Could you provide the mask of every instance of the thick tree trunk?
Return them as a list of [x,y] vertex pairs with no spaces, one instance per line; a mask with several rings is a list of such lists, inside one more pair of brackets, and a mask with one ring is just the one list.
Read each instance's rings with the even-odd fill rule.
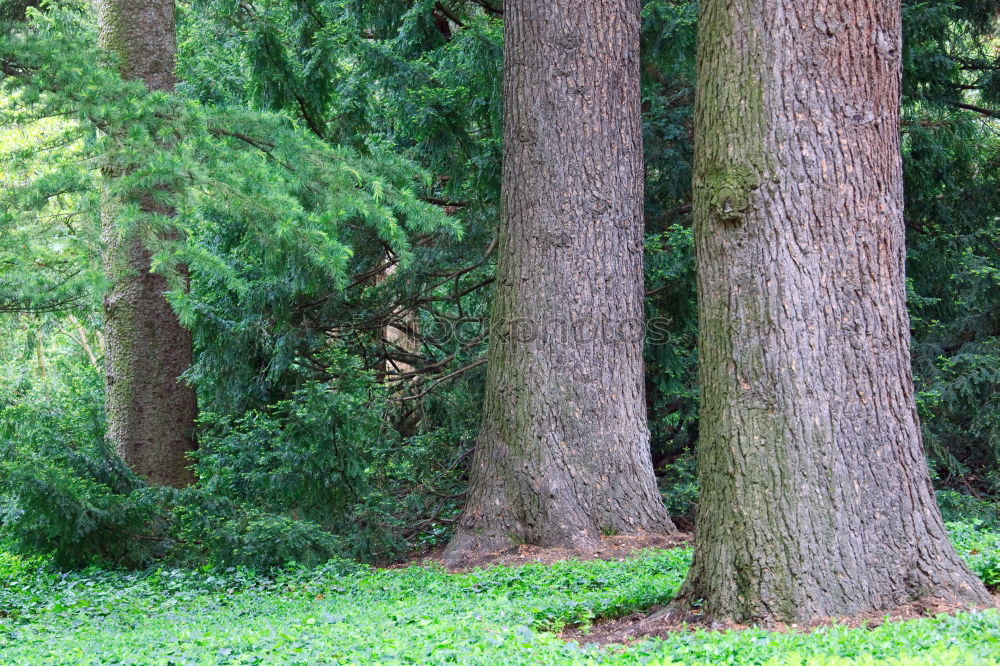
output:
[[695,561],[676,605],[702,600],[708,618],[744,621],[803,621],[891,608],[923,596],[982,603],[988,595],[951,548],[934,498],[923,453],[910,373],[908,316],[905,305],[901,159],[899,145],[900,5],[879,0],[702,0],[699,28],[694,200],[699,305],[702,402],[698,459],[701,492],[696,526]]
[[642,156],[638,75],[639,0],[509,0],[505,6],[503,211],[483,422],[470,472],[469,499],[445,558],[451,563],[521,543],[580,548],[592,546],[602,533],[666,533],[674,530],[656,487],[649,451],[643,387]]
[[[106,395],[108,436],[125,462],[140,476],[155,485],[183,486],[193,481],[186,454],[194,448],[193,431],[196,407],[194,390],[177,379],[192,363],[191,335],[181,324],[163,295],[168,289],[165,278],[150,272],[150,254],[138,232],[122,237],[116,218],[116,202],[107,201],[103,217],[104,263],[109,285],[105,299],[106,371]],[[143,81],[150,90],[173,91],[176,51],[173,0],[100,0],[96,3],[102,47],[116,56],[124,78]],[[143,211],[171,214],[149,196],[141,196]]]

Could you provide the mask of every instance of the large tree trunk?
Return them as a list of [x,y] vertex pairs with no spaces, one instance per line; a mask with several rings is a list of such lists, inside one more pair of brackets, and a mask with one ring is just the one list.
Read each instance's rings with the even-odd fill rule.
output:
[[644,398],[642,354],[643,344],[643,179],[638,72],[639,0],[509,0],[505,5],[503,211],[483,422],[471,467],[469,498],[445,557],[451,563],[521,543],[582,548],[593,546],[602,533],[666,533],[674,530],[656,487],[649,450]]
[[699,25],[694,200],[699,307],[702,398],[698,458],[701,493],[696,526],[695,559],[677,604],[702,600],[708,618],[744,621],[803,621],[891,608],[923,596],[982,603],[988,594],[951,548],[929,482],[913,395],[904,282],[904,237],[899,122],[901,28],[898,0],[703,0]]
[[[164,295],[168,288],[165,278],[150,272],[150,254],[139,231],[122,237],[116,217],[117,202],[107,201],[103,217],[104,263],[109,284],[105,302],[106,370],[106,395],[108,434],[119,454],[136,473],[154,485],[185,486],[193,480],[186,454],[194,448],[193,427],[196,411],[195,391],[177,379],[192,363],[191,333],[182,327]],[[96,3],[102,47],[115,55],[124,78],[143,81],[150,90],[173,91],[176,45],[173,0],[100,0]],[[171,214],[148,195],[139,195],[143,212]]]

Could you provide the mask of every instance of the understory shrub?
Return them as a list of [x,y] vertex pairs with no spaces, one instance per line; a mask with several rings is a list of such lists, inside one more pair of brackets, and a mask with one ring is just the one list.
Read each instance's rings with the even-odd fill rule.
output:
[[[401,437],[389,425],[392,406],[383,388],[348,355],[333,353],[329,358],[333,381],[304,383],[286,399],[234,418],[205,413],[195,465],[201,480],[197,486],[181,490],[148,487],[125,467],[105,441],[101,377],[95,367],[75,357],[53,359],[45,379],[7,367],[0,399],[0,542],[14,553],[51,556],[62,568],[95,564],[141,568],[156,562],[219,567],[246,566],[264,570],[294,562],[312,566],[337,556],[369,561],[390,561],[417,547],[435,547],[446,542],[464,499],[464,472],[475,431],[472,421]],[[937,496],[946,520],[979,526],[958,532],[973,567],[991,586],[1000,583],[997,545],[976,545],[982,530],[998,528],[997,503],[943,489]],[[695,457],[687,451],[664,467],[660,483],[669,512],[678,519],[693,520],[697,499]]]
[[937,490],[936,495],[937,503],[946,522],[969,522],[978,521],[988,528],[993,529],[1000,529],[1000,501],[984,499],[952,490]]
[[47,382],[27,374],[7,380],[0,394],[0,543],[16,554],[51,556],[60,567],[77,568],[97,564],[141,569],[157,561],[195,566],[249,566],[264,570],[294,562],[312,566],[340,555],[362,560],[390,560],[418,545],[432,546],[447,538],[447,523],[458,513],[462,494],[462,472],[468,449],[455,446],[450,430],[440,429],[401,439],[380,417],[389,410],[383,389],[348,356],[339,356],[336,381],[306,383],[287,399],[235,418],[206,413],[202,418],[199,448],[193,461],[200,480],[197,486],[181,490],[148,487],[125,466],[105,440],[101,376],[90,366],[70,357],[53,364]]
[[133,566],[146,565],[163,553],[158,540],[133,537],[163,530],[162,491],[145,487],[104,442],[103,388],[98,373],[88,366],[64,362],[59,369],[59,381],[33,383],[25,378],[9,386],[0,397],[0,532],[13,551],[31,554],[52,554],[61,566],[80,566],[98,560]]
[[661,493],[668,511],[672,518],[690,522],[694,520],[698,496],[698,485],[696,465],[696,459],[692,451],[686,450],[673,461],[662,468],[662,473],[658,480]]

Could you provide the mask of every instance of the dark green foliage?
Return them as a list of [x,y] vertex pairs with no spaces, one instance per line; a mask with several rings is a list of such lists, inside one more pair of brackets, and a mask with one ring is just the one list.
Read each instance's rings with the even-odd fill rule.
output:
[[696,352],[697,318],[694,284],[694,255],[693,240],[690,226],[673,223],[658,234],[648,234],[646,244],[646,273],[650,296],[647,300],[646,381],[650,405],[650,425],[655,464],[694,446],[697,439],[697,356]]
[[[277,405],[270,413],[250,413],[216,440],[212,433],[224,424],[214,422],[204,435],[197,465],[204,487],[177,491],[144,487],[103,442],[103,416],[100,381],[91,368],[64,367],[56,391],[24,382],[0,402],[0,532],[15,552],[51,554],[60,566],[79,566],[98,561],[127,567],[146,566],[158,559],[192,565],[251,566],[267,570],[291,561],[312,565],[342,553],[362,558],[394,556],[406,544],[402,532],[433,509],[411,497],[400,503],[398,490],[435,482],[448,493],[454,482],[434,464],[435,444],[397,444],[396,450],[358,447],[367,435],[376,443],[377,423],[348,385],[303,388],[294,401]],[[452,516],[455,501],[433,510]],[[330,447],[327,428],[341,432]]]
[[[351,319],[342,298],[359,257],[377,265],[388,255],[402,268],[412,261],[411,235],[442,242],[459,236],[459,226],[415,193],[429,184],[422,171],[374,142],[361,153],[322,142],[283,117],[228,109],[207,109],[184,99],[146,92],[97,67],[93,32],[86,15],[66,10],[0,36],[10,114],[21,128],[52,121],[65,137],[49,148],[60,178],[31,167],[4,195],[13,212],[5,221],[14,230],[27,228],[53,196],[72,197],[57,212],[69,211],[94,224],[94,170],[98,164],[115,164],[105,197],[120,201],[123,231],[139,228],[155,251],[153,268],[170,274],[179,262],[190,267],[192,290],[175,289],[170,298],[185,324],[194,325],[202,361],[191,373],[197,383],[206,367],[219,369],[205,384],[203,405],[219,410],[205,422],[233,424],[233,432],[216,442],[210,429],[202,462],[209,492],[197,508],[175,515],[170,512],[191,502],[140,488],[134,477],[117,483],[120,464],[108,459],[99,428],[88,433],[75,453],[64,438],[9,436],[14,463],[4,471],[3,493],[35,511],[10,511],[5,523],[28,546],[83,561],[101,555],[119,563],[139,563],[145,555],[132,553],[131,546],[149,542],[149,552],[185,545],[197,556],[223,562],[248,557],[272,563],[271,557],[328,557],[336,541],[309,521],[293,526],[300,514],[325,516],[323,528],[349,531],[353,504],[364,502],[367,446],[377,438],[380,415],[376,387],[359,372],[357,362],[332,348],[330,332]],[[326,328],[301,330],[301,303],[318,301],[325,312],[341,312]],[[135,197],[151,190],[179,212],[174,218],[140,213]],[[241,458],[233,444],[274,436],[257,460]],[[125,546],[115,555],[104,544],[110,529]],[[165,240],[164,229],[176,229],[181,240]],[[31,478],[28,461],[48,473]],[[68,418],[82,405],[62,403]],[[285,540],[274,540],[284,527],[293,533]],[[93,237],[71,228],[70,239]],[[295,488],[272,481],[294,479]],[[253,464],[281,465],[269,471]],[[94,544],[82,538],[96,533]],[[267,553],[257,546],[272,543]]]
[[388,436],[379,417],[386,409],[382,388],[358,368],[357,360],[342,354],[330,353],[328,370],[338,378],[327,383],[307,382],[289,398],[260,410],[250,410],[237,419],[203,413],[202,430],[196,468],[205,497],[224,498],[247,509],[235,517],[206,514],[197,502],[187,509],[188,522],[204,523],[203,527],[188,527],[210,539],[213,532],[227,535],[205,548],[218,563],[277,564],[289,559],[304,562],[322,560],[337,552],[363,558],[383,554],[394,546],[376,542],[392,538],[390,530],[372,532],[372,526],[361,520],[373,491],[373,445]]
[[92,367],[82,365],[78,357],[59,358],[49,369],[50,377],[57,372],[58,381],[33,385],[23,379],[0,397],[0,531],[9,547],[18,552],[51,554],[56,565],[72,567],[101,562],[118,566],[143,567],[163,557],[189,563],[246,564],[267,568],[295,560],[312,564],[325,561],[341,550],[339,541],[317,525],[252,508],[246,509],[224,497],[200,490],[178,491],[147,487],[128,470],[104,441],[104,422],[101,380]]
[[643,3],[641,36],[644,145],[646,161],[646,210],[648,231],[655,233],[674,222],[681,214],[677,209],[691,202],[690,186],[692,155],[691,115],[693,102],[697,3],[680,0],[647,0]]
[[237,566],[258,568],[265,571],[294,563],[316,566],[344,552],[342,540],[317,523],[255,508],[246,508],[201,490],[182,490],[168,507],[175,531],[166,541],[173,547],[165,560],[189,566],[199,564],[219,568]]
[[[337,337],[349,353],[361,358],[365,369],[394,384],[392,393],[418,394],[437,377],[469,364],[483,351],[482,322],[492,269],[482,258],[492,236],[499,179],[499,25],[470,10],[466,27],[446,39],[432,18],[433,3],[374,8],[354,2],[270,2],[234,7],[230,2],[194,2],[190,21],[182,22],[181,70],[190,74],[182,85],[207,101],[218,91],[215,81],[226,81],[226,102],[279,109],[329,140],[349,145],[382,166],[394,158],[390,150],[418,160],[430,174],[429,186],[418,196],[466,228],[462,239],[422,234],[404,259],[379,237],[359,229],[343,271],[349,275],[346,288],[300,262],[298,255],[267,249],[261,258],[260,235],[223,215],[212,217],[214,227],[202,236],[216,255],[227,256],[260,288],[244,293],[227,292],[215,281],[193,282],[204,309],[194,322],[198,361],[192,375],[212,411],[233,416],[289,397],[303,381],[330,381],[321,358],[331,337]],[[432,399],[401,405],[383,416],[408,433],[416,425],[427,433],[442,425]],[[383,339],[385,326],[404,312],[417,317],[424,338],[416,349],[395,349]],[[225,36],[232,46],[210,65],[199,65],[205,54],[189,45],[207,30]],[[415,376],[402,383],[386,370],[402,362],[415,368]],[[449,386],[475,392],[480,377],[472,372]],[[316,58],[326,62],[322,80],[305,83],[317,73]],[[448,333],[459,319],[464,327],[462,340]],[[459,412],[468,423],[475,423],[475,413]],[[440,415],[453,423],[456,411]]]
[[204,428],[197,457],[197,474],[208,491],[242,502],[251,502],[269,510],[293,513],[314,521],[334,520],[342,516],[346,508],[364,494],[366,461],[356,443],[378,440],[380,427],[377,395],[368,400],[366,394],[379,392],[353,366],[338,368],[345,373],[342,381],[325,384],[307,384],[295,392],[290,400],[280,402],[263,411],[251,410],[235,421],[207,414],[202,416]]
[[936,494],[937,503],[945,522],[980,523],[988,529],[996,531],[1000,529],[1000,502],[993,500],[986,500],[952,490],[938,490]]
[[104,443],[102,384],[93,369],[66,362],[60,370],[60,380],[50,387],[25,381],[0,395],[0,529],[15,550],[28,553],[52,553],[61,566],[76,566],[98,560],[134,566],[147,564],[163,552],[155,542],[129,539],[129,535],[160,525],[160,499],[156,490],[145,488]]
[[696,336],[697,318],[695,306],[693,244],[690,227],[692,140],[691,116],[694,90],[694,63],[697,3],[671,0],[650,0],[643,3],[642,44],[642,77],[644,148],[646,163],[646,275],[648,328],[646,350],[646,378],[653,457],[657,467],[693,444],[697,438]]
[[988,45],[995,42],[997,14],[988,2],[906,2],[905,18],[903,137],[907,226],[914,369],[927,452],[943,483],[962,489],[973,487],[993,493],[1000,489],[995,472],[1000,461],[1000,398],[995,390],[1000,380],[1000,282],[1000,219],[1000,135],[996,123],[968,107],[985,108],[997,101],[991,83],[1000,67],[1000,53]]
[[665,504],[671,516],[675,521],[684,520],[689,526],[693,521],[695,516],[698,498],[698,487],[695,455],[687,449],[673,461],[662,468],[662,475],[659,481]]

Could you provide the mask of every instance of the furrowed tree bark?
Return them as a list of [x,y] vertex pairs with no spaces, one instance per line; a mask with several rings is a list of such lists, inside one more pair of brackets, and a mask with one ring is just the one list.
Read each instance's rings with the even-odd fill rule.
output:
[[[106,347],[106,402],[108,435],[120,456],[136,473],[154,485],[184,486],[194,481],[186,454],[194,449],[193,428],[196,411],[195,390],[177,379],[192,363],[191,333],[184,328],[163,295],[168,289],[166,278],[150,272],[150,253],[139,232],[122,236],[116,216],[116,202],[106,201],[103,219],[104,263],[109,285],[104,304]],[[173,91],[176,48],[173,1],[161,0],[97,0],[96,4],[101,47],[115,55],[124,79],[142,80],[150,91]],[[170,215],[173,211],[157,203],[151,195],[140,195],[142,211]]]
[[936,505],[924,457],[911,377],[904,275],[905,258],[899,125],[901,27],[899,2],[876,0],[703,0],[699,25],[694,200],[700,331],[701,412],[698,451],[700,490],[693,565],[673,610],[701,601],[707,619],[746,622],[799,622],[893,608],[917,598],[939,598],[957,602],[987,602],[987,592],[952,550]]
[[667,533],[674,530],[654,482],[644,404],[642,352],[643,318],[643,175],[639,96],[639,0],[510,0],[505,4],[503,209],[483,420],[470,471],[469,499],[444,557],[452,565],[520,543],[579,548],[593,547],[602,533]]

